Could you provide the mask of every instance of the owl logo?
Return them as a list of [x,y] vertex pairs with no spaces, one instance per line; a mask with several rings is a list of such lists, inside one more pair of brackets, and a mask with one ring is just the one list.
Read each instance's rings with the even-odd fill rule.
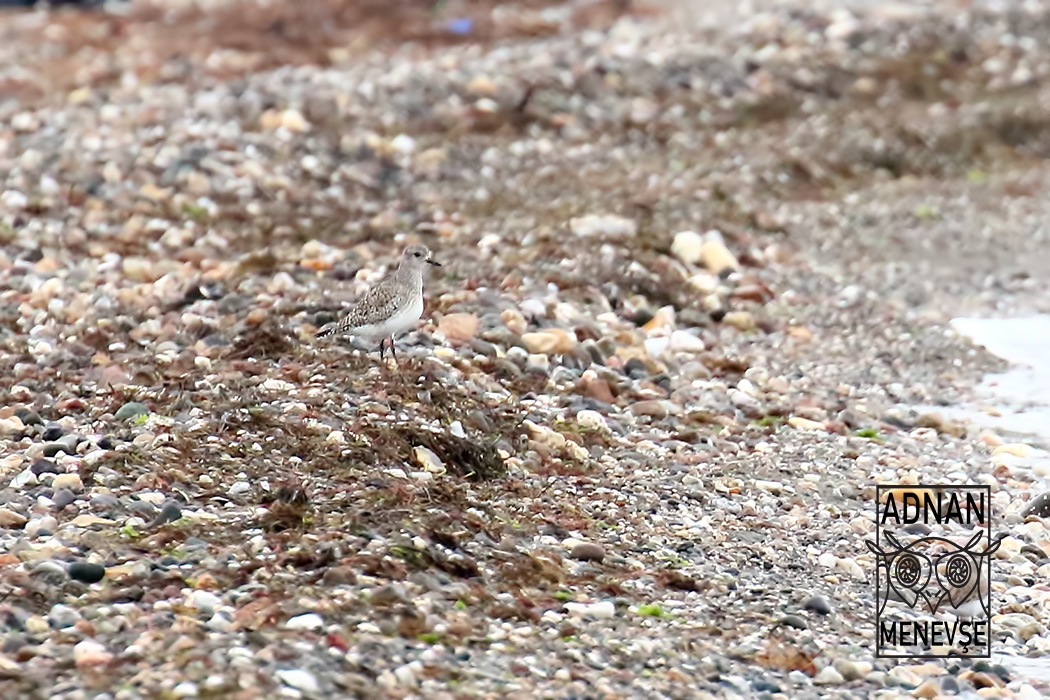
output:
[[[935,614],[946,602],[957,611],[971,601],[977,600],[986,617],[990,617],[990,602],[986,587],[983,592],[980,585],[982,576],[987,577],[990,570],[990,558],[1000,546],[1001,538],[979,552],[974,550],[984,533],[976,532],[964,547],[944,537],[927,536],[903,545],[890,533],[883,534],[892,549],[884,550],[871,540],[865,540],[866,547],[878,557],[878,573],[887,593],[893,591],[898,599],[913,609],[921,599],[931,614]],[[879,595],[878,616],[882,615],[890,596]],[[931,579],[935,579],[936,585],[930,586]]]

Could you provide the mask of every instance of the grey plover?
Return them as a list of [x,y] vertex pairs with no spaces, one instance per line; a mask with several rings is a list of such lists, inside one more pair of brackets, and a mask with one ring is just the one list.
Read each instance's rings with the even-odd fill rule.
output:
[[342,333],[362,338],[369,342],[380,341],[379,350],[383,360],[385,346],[388,341],[390,350],[395,360],[394,337],[415,327],[424,310],[423,277],[428,265],[440,266],[439,262],[432,259],[430,251],[423,245],[410,245],[403,251],[398,268],[384,277],[350,308],[343,319],[327,325],[317,333],[317,338]]

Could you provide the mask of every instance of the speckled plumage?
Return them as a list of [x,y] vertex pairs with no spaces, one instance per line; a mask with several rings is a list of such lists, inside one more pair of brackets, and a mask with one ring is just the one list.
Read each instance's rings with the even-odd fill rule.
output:
[[398,268],[385,276],[348,310],[344,318],[323,328],[317,334],[317,338],[343,333],[364,338],[370,341],[381,340],[380,351],[382,357],[386,340],[390,339],[390,348],[393,353],[393,337],[412,329],[416,324],[423,311],[423,275],[427,265],[440,265],[431,259],[430,251],[424,246],[413,245],[406,248],[402,255]]

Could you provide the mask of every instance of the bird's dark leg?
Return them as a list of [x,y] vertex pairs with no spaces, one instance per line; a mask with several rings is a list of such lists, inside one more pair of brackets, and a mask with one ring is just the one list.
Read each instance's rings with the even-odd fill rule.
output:
[[381,340],[379,348],[381,359],[381,360],[385,359],[384,354],[385,344],[386,340],[385,338]]
[[394,359],[396,364],[396,357],[395,342],[393,337],[391,337],[390,340],[390,350]]

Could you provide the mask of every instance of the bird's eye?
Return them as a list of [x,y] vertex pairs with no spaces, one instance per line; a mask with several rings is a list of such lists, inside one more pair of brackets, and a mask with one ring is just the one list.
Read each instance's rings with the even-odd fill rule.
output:
[[418,258],[423,256],[420,254],[422,253],[417,252],[413,254],[415,255],[414,256]]

